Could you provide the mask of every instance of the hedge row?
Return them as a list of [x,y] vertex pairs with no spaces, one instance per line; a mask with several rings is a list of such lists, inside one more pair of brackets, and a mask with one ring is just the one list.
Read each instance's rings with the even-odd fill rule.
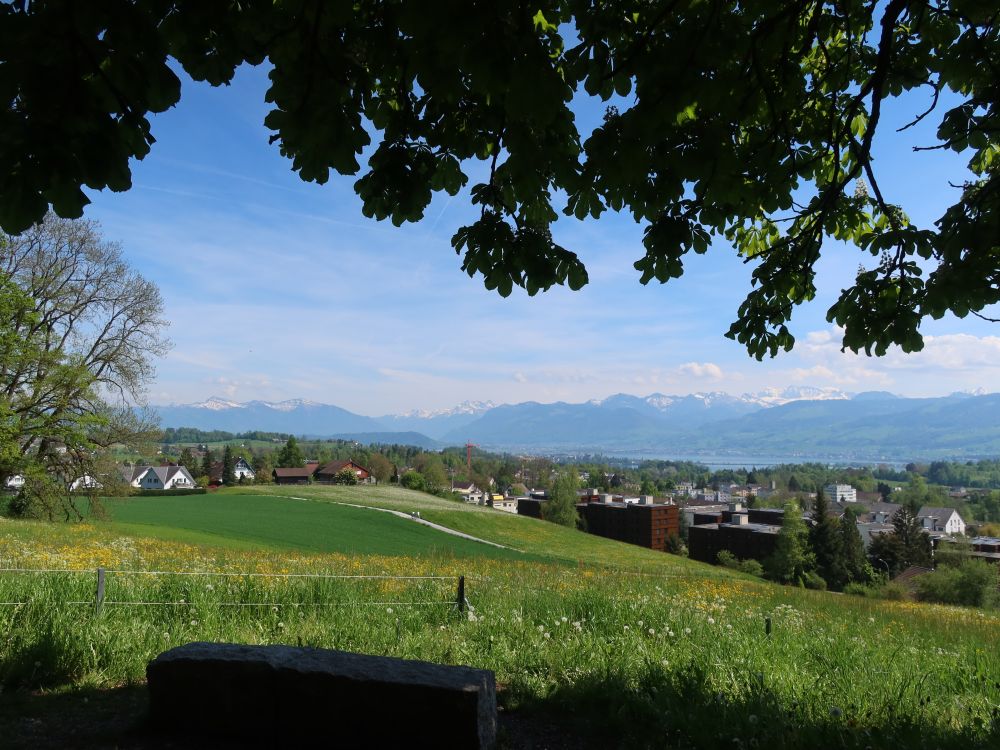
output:
[[167,496],[194,495],[206,494],[207,490],[203,488],[195,488],[191,489],[172,489],[166,490],[144,489],[132,490],[132,496],[154,496],[158,497]]

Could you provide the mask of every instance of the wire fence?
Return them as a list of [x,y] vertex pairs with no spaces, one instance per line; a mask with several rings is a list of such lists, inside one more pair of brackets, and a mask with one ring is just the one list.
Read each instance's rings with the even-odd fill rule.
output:
[[[174,601],[110,599],[106,596],[109,576],[166,576],[211,578],[329,580],[349,582],[380,581],[451,581],[455,584],[454,596],[440,599],[412,600],[288,601],[235,602],[231,601],[212,601],[209,605],[226,608],[339,607],[378,606],[438,606],[455,607],[460,613],[472,608],[465,595],[465,576],[423,575],[279,573],[235,572],[155,571],[99,568],[90,570],[46,568],[24,568],[9,567],[0,569],[0,574],[20,575],[41,574],[65,574],[77,576],[96,576],[95,593],[93,599],[79,599],[62,601],[68,605],[85,605],[93,607],[98,615],[105,606],[158,606],[181,607],[195,606],[195,603],[183,599]],[[17,601],[0,601],[0,606],[24,606],[33,604],[32,599]],[[199,602],[197,606],[204,606],[207,602]]]

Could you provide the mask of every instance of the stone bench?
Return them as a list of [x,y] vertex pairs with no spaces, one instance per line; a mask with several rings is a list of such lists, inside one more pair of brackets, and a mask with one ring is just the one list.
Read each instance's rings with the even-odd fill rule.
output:
[[485,670],[322,649],[195,642],[161,653],[147,667],[151,720],[157,728],[168,731],[247,739],[257,744],[279,747],[308,746],[356,748],[378,747],[493,748],[496,737],[496,705],[494,673]]

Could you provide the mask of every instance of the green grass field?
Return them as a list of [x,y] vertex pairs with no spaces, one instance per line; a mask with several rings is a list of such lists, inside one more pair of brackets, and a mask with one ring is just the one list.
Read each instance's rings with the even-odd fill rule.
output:
[[[502,748],[523,746],[506,717],[555,724],[564,747],[786,748],[949,748],[975,750],[1000,747],[1000,621],[993,612],[866,599],[778,586],[671,556],[616,543],[552,525],[392,488],[266,487],[255,497],[244,490],[149,504],[149,497],[112,508],[114,520],[80,525],[0,520],[0,567],[73,570],[67,573],[0,574],[0,733],[14,747],[120,745],[121,731],[111,718],[89,733],[83,699],[110,715],[141,711],[146,661],[167,648],[194,640],[303,644],[494,669],[500,688]],[[403,537],[389,514],[334,506],[333,501],[420,511],[424,517],[525,551],[508,558],[483,545],[442,555],[438,536]],[[108,601],[100,615],[94,612],[94,567],[115,570],[108,577]],[[442,579],[296,578],[293,573],[408,576],[441,575]],[[457,574],[466,575],[471,612],[459,613],[452,604]],[[24,727],[25,715],[53,723],[48,745]],[[199,575],[152,575],[140,571],[178,571]],[[773,633],[764,635],[765,617],[772,619]]]
[[212,493],[207,495],[133,498],[108,502],[106,506],[115,527],[125,532],[177,541],[216,539],[223,546],[234,542],[241,547],[251,546],[316,553],[337,552],[361,555],[416,555],[513,558],[522,556],[517,553],[453,536],[387,513],[314,501],[245,494]]

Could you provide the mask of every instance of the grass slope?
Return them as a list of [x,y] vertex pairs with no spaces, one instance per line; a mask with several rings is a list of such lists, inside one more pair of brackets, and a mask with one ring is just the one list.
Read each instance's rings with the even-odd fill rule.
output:
[[[200,499],[234,503],[237,513],[261,502],[274,523],[296,526],[344,517],[331,501],[420,510],[425,517],[521,548],[548,562],[475,556],[387,555],[278,549],[257,550],[137,536],[135,521],[75,525],[0,520],[0,567],[72,569],[79,573],[0,573],[0,737],[15,747],[109,746],[160,747],[143,740],[128,746],[118,728],[92,741],[78,733],[81,701],[129,710],[149,658],[172,646],[196,640],[300,644],[487,668],[497,673],[503,716],[562,723],[556,744],[508,732],[500,748],[535,746],[586,748],[892,748],[982,750],[1000,748],[1000,620],[995,613],[902,602],[876,601],[774,585],[559,527],[391,488],[269,488],[256,497],[233,491]],[[244,521],[221,518],[210,523],[163,516],[165,535],[248,534]],[[94,613],[94,567],[99,565],[117,571],[183,571],[199,575],[110,574],[105,610]],[[413,579],[284,577],[287,573],[413,576],[439,574],[445,579]],[[453,607],[457,574],[464,574],[473,611],[462,614]],[[144,498],[125,513],[180,513],[171,497],[152,510]],[[367,534],[383,515],[354,508]],[[309,538],[307,529],[285,529],[274,544]],[[24,722],[24,712],[63,727],[62,733]],[[772,619],[772,633],[764,636],[765,617]],[[75,699],[49,699],[62,690]]]
[[116,528],[169,540],[192,542],[209,540],[214,536],[223,545],[234,542],[241,547],[249,545],[314,553],[335,552],[354,554],[400,555],[449,555],[463,557],[495,557],[505,559],[517,557],[517,553],[453,536],[389,514],[365,509],[294,499],[258,495],[217,493],[203,496],[147,497],[108,502],[109,510]]
[[253,487],[250,491],[286,498],[301,497],[320,502],[343,502],[407,512],[419,511],[423,518],[446,527],[520,550],[552,562],[579,564],[586,563],[665,574],[691,573],[715,578],[726,573],[717,568],[636,546],[613,541],[546,522],[474,505],[448,500],[401,488],[376,486],[333,486],[307,485],[299,487],[266,485]]

